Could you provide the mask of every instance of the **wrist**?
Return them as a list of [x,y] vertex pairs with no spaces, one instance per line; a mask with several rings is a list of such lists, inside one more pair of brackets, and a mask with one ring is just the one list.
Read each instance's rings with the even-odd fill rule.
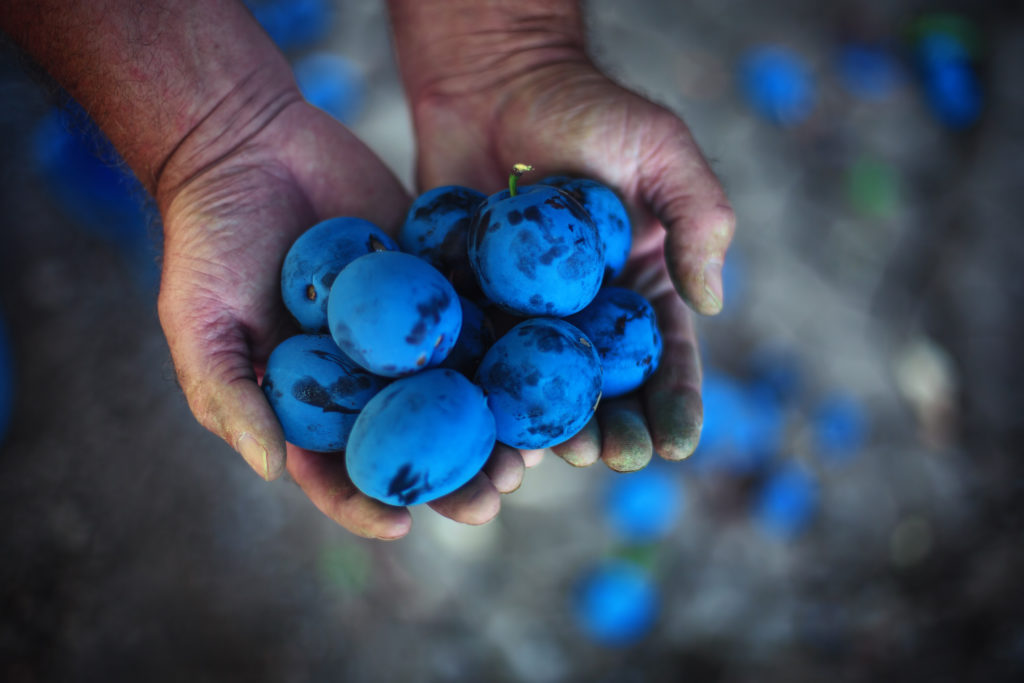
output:
[[556,64],[567,62],[587,62],[582,14],[577,1],[521,0],[514,2],[481,2],[475,0],[388,0],[398,59],[406,92],[414,111],[418,104],[456,97],[493,93],[526,75]]
[[165,0],[159,3],[139,3],[134,0],[106,0],[97,3],[74,0],[36,0],[11,3],[0,10],[0,26],[77,100],[101,128],[142,183],[158,199],[167,174],[182,180],[230,148],[231,141],[260,119],[259,113],[296,88],[286,61],[241,3],[216,0]]

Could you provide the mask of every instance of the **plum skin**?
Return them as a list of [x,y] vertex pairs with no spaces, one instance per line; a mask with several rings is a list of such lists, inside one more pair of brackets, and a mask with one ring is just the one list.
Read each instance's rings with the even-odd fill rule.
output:
[[304,449],[322,452],[344,451],[350,432],[360,411],[375,394],[387,385],[389,380],[369,374],[344,354],[328,335],[312,335],[300,334],[287,339],[277,346],[268,359],[261,387],[280,423],[287,441]]
[[470,188],[456,185],[448,185],[431,189],[421,194],[413,201],[398,235],[398,243],[403,251],[420,257],[435,267],[450,280],[458,291],[476,293],[476,282],[467,255],[467,234],[472,218],[480,204],[486,199],[486,195]]
[[589,303],[600,287],[604,271],[604,253],[594,223],[581,205],[567,194],[553,187],[534,185],[522,188],[513,198],[507,190],[488,197],[475,215],[469,231],[467,244],[469,259],[482,291],[489,300],[510,313],[528,316],[564,316],[577,312]]
[[356,421],[349,438],[346,463],[350,479],[360,491],[373,498],[392,505],[410,505],[428,502],[454,491],[472,479],[486,463],[495,444],[495,421],[482,390],[455,370],[436,368],[394,381],[370,400]]
[[399,377],[439,365],[455,345],[461,328],[461,307],[453,287],[437,270],[421,259],[401,252],[381,251],[360,257],[347,266],[334,281],[328,301],[328,320],[330,332],[338,346],[357,363],[374,373],[388,377]]
[[627,261],[632,242],[631,224],[627,210],[615,192],[600,182],[584,178],[574,178],[566,176],[549,176],[538,183],[559,188],[577,200],[590,215],[596,227],[604,249],[606,264],[604,282],[609,283],[621,273]]
[[468,377],[472,376],[486,352],[495,341],[495,335],[492,323],[479,307],[466,297],[459,295],[462,312],[462,325],[456,344],[440,366],[458,371]]
[[570,438],[582,429],[592,416],[601,397],[602,373],[598,354],[584,334],[566,321],[552,318],[531,318],[515,326],[489,349],[477,370],[475,380],[485,391],[496,422],[498,440],[515,448],[533,449],[550,447]]
[[588,307],[566,319],[581,330],[593,343],[600,358],[603,372],[603,395],[610,398],[623,395],[641,386],[658,367],[664,344],[653,307],[641,294],[619,287],[603,287]]
[[327,302],[331,287],[338,273],[352,261],[360,256],[380,250],[398,251],[398,244],[373,223],[356,217],[337,217],[322,221],[307,230],[295,240],[286,255],[281,270],[281,291],[284,304],[305,333],[323,333],[328,331]]

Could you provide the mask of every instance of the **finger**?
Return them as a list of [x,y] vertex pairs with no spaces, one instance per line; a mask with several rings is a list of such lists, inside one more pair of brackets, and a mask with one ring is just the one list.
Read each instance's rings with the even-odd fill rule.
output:
[[337,453],[318,453],[288,445],[287,471],[317,508],[338,524],[360,536],[385,540],[397,539],[407,534],[411,527],[411,516],[406,508],[391,506],[371,498],[360,492],[350,480],[345,465],[344,455]]
[[182,315],[165,294],[169,288],[163,287],[159,304],[160,318],[168,341],[178,380],[192,412],[199,422],[234,448],[259,475],[268,481],[277,478],[284,471],[286,454],[284,435],[279,423],[256,380],[245,334],[240,325],[228,316],[224,318],[212,316],[205,321],[201,311],[195,311],[190,315]]
[[454,492],[428,503],[429,507],[443,516],[461,523],[473,525],[481,525],[493,519],[499,512],[501,503],[500,494],[485,473],[480,472],[472,479]]
[[635,394],[603,401],[598,408],[602,437],[601,459],[611,469],[620,472],[630,472],[642,469],[650,462],[653,452],[653,446],[647,423],[643,416],[641,402]]
[[601,438],[601,432],[596,415],[587,423],[581,431],[566,441],[551,448],[553,452],[569,464],[575,467],[586,467],[596,463],[601,454],[602,445]]
[[644,386],[643,399],[655,453],[668,460],[682,460],[692,454],[697,447],[703,422],[703,406],[700,395],[701,371],[700,357],[691,315],[684,304],[672,290],[668,289],[651,300],[661,327],[664,345],[661,360],[657,369]]
[[667,232],[665,239],[665,253],[671,277],[678,292],[696,312],[715,315],[721,310],[724,300],[721,272],[726,252],[735,231],[735,216],[721,185],[683,123],[670,114],[663,124],[655,155],[641,170],[639,191]]
[[543,460],[546,449],[520,449],[519,451],[525,466],[527,469],[532,468],[540,464]]
[[511,493],[519,488],[523,480],[525,467],[522,457],[517,450],[503,444],[497,443],[483,470],[497,491],[504,494]]

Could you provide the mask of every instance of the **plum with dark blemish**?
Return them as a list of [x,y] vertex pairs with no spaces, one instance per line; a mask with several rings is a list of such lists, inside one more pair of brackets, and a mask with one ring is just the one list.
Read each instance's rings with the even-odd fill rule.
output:
[[350,432],[360,411],[375,394],[388,384],[389,380],[373,375],[357,365],[340,350],[329,335],[313,335],[301,334],[287,339],[276,347],[269,357],[261,387],[283,428],[286,440],[299,447],[320,452],[344,451]]
[[492,323],[479,307],[466,297],[459,296],[462,312],[462,324],[459,336],[454,347],[440,367],[450,368],[458,371],[468,377],[472,377],[483,356],[494,342],[496,337]]
[[562,176],[551,176],[542,180],[539,184],[556,187],[569,194],[581,204],[591,217],[594,222],[604,249],[605,257],[605,283],[609,283],[622,272],[630,251],[632,238],[630,220],[627,210],[615,192],[602,183],[591,179]]
[[370,400],[358,418],[349,438],[346,461],[349,476],[357,488],[370,497],[392,505],[409,505],[428,502],[454,491],[474,477],[487,461],[495,442],[495,421],[482,390],[455,370],[437,368],[396,380]]
[[439,365],[446,358],[458,339],[462,318],[461,308],[454,287],[433,266],[413,255],[394,251],[382,251],[365,255],[355,260],[339,273],[332,286],[328,301],[328,320],[330,333],[340,348],[358,364],[376,374],[392,377],[402,376]]
[[420,257],[435,267],[450,280],[458,292],[478,294],[476,281],[470,266],[467,253],[466,236],[473,215],[480,204],[486,199],[486,195],[470,188],[454,185],[449,185],[432,189],[420,195],[413,202],[398,235],[398,242],[402,250]]
[[593,343],[600,358],[603,372],[602,392],[605,397],[620,396],[639,387],[658,367],[663,345],[654,310],[648,301],[638,293],[619,287],[604,287],[587,307],[566,320],[581,330]]
[[489,197],[476,213],[469,229],[467,245],[470,263],[484,294],[490,301],[509,312],[526,316],[562,316],[577,312],[589,303],[599,289],[604,273],[604,253],[593,221],[580,204],[557,188],[540,185],[522,187],[515,195],[506,190]]
[[327,302],[330,289],[338,273],[354,259],[375,251],[384,250],[399,251],[399,245],[378,227],[369,221],[353,217],[337,217],[320,222],[306,231],[293,243],[284,260],[281,275],[282,298],[286,307],[306,333],[327,333]]
[[477,371],[475,380],[485,391],[496,422],[498,440],[512,447],[533,449],[550,447],[568,439],[580,431],[592,416],[601,397],[602,378],[600,360],[589,339],[577,328],[563,320],[551,318],[531,318],[517,325],[493,345],[485,355]]

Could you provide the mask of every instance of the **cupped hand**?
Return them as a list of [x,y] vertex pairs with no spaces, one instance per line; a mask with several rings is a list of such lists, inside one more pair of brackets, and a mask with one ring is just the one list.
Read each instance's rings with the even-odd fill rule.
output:
[[[387,505],[361,494],[348,479],[342,454],[309,452],[286,443],[280,426],[258,384],[266,360],[276,344],[297,331],[281,302],[279,279],[284,256],[296,237],[320,220],[340,215],[361,216],[394,235],[403,220],[410,198],[392,173],[346,128],[304,102],[295,92],[286,92],[271,105],[248,117],[237,111],[216,111],[181,145],[169,163],[156,193],[165,232],[163,273],[159,297],[159,312],[179,381],[197,420],[236,449],[259,475],[271,481],[286,469],[317,507],[343,527],[366,537],[397,538],[408,532],[412,520],[407,509]],[[522,460],[499,447],[483,473],[463,488],[433,504],[440,513],[462,522],[483,523],[498,513],[499,492],[516,488],[521,478]]]
[[[627,265],[617,283],[642,293],[654,305],[664,338],[664,351],[659,368],[641,390],[627,396],[601,401],[596,418],[579,434],[552,450],[571,464],[584,467],[601,459],[614,470],[629,471],[646,467],[654,452],[671,461],[689,457],[698,443],[704,416],[700,397],[701,367],[693,322],[687,306],[702,314],[717,314],[723,303],[721,270],[736,220],[723,190],[683,122],[670,111],[615,84],[584,58],[549,64],[486,88],[461,89],[438,86],[412,104],[418,147],[417,175],[423,189],[445,184],[463,184],[491,193],[504,187],[513,163],[531,163],[539,178],[560,172],[597,179],[618,191],[633,216],[633,244]],[[528,465],[538,461],[539,452],[521,453]]]

